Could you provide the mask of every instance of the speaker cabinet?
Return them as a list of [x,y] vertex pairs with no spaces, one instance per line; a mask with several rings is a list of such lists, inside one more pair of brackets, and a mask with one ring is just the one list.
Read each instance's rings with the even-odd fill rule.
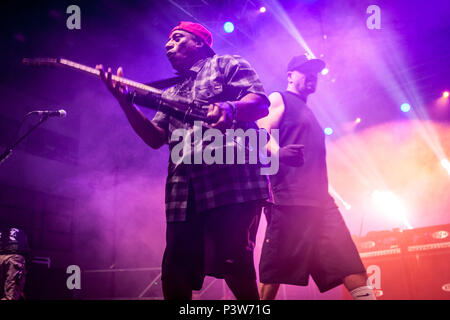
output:
[[[441,225],[414,229],[373,232],[362,238],[353,237],[368,274],[368,284],[374,287],[377,299],[384,300],[450,300],[450,225]],[[344,288],[343,299],[351,299],[350,295]]]
[[423,251],[423,252],[410,255],[407,259],[407,264],[412,272],[412,295],[414,299],[427,300],[450,300],[450,251],[432,252]]

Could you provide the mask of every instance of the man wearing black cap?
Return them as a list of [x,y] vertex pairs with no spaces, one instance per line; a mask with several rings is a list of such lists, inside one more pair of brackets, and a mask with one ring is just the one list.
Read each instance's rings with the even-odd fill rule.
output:
[[[192,290],[201,290],[205,274],[224,279],[237,299],[259,299],[253,260],[254,238],[263,202],[269,197],[268,178],[260,174],[260,165],[238,164],[189,164],[170,161],[166,183],[166,245],[162,266],[162,284],[165,299],[192,299]],[[162,93],[168,97],[176,96],[207,101],[209,105],[207,120],[209,126],[222,132],[233,125],[237,128],[256,128],[255,120],[267,115],[269,102],[257,74],[248,62],[237,56],[225,55],[216,55],[212,49],[212,35],[203,25],[190,22],[181,22],[170,32],[168,41],[165,46],[167,56],[180,80]],[[158,111],[151,122],[131,103],[126,94],[126,89],[111,81],[111,69],[106,75],[99,64],[103,81],[119,102],[134,130],[150,147],[157,149],[168,143],[170,151],[181,142],[173,137],[174,130],[181,129],[193,135],[196,126]],[[124,76],[120,67],[116,75]]]
[[[328,182],[326,161],[325,138],[324,133],[315,116],[306,104],[308,96],[316,91],[317,75],[326,65],[319,59],[308,59],[306,55],[293,57],[289,64],[287,76],[288,83],[286,92],[273,92],[269,97],[271,103],[268,116],[258,121],[258,125],[269,132],[273,129],[279,129],[279,142],[273,140],[267,145],[270,152],[280,152],[280,167],[277,174],[270,176],[274,204],[264,208],[268,224],[263,245],[260,264],[260,298],[268,300],[275,299],[280,283],[304,286],[308,284],[310,274],[322,293],[343,283],[355,299],[375,299],[372,290],[366,285],[367,279],[366,272],[349,232],[333,199],[328,192]],[[287,151],[290,164],[282,160],[287,145],[297,146]]]

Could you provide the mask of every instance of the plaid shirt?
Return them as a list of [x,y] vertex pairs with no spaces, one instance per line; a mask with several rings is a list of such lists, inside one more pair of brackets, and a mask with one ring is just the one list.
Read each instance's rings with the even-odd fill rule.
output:
[[[225,205],[269,198],[268,177],[260,174],[260,164],[189,164],[182,163],[176,164],[169,158],[168,174],[165,193],[167,222],[185,221],[188,204],[188,198],[193,200],[196,213]],[[164,96],[177,95],[193,99],[200,99],[212,103],[222,101],[234,101],[239,100],[249,93],[255,93],[261,95],[267,100],[263,87],[256,73],[249,63],[238,56],[225,55],[221,56],[216,55],[199,61],[190,69],[190,73],[179,83],[165,91]],[[170,152],[179,141],[171,141],[172,132],[180,127],[193,133],[194,126],[158,111],[152,121],[159,127],[164,129],[167,134],[167,140]],[[248,127],[250,123],[240,123],[239,127]]]

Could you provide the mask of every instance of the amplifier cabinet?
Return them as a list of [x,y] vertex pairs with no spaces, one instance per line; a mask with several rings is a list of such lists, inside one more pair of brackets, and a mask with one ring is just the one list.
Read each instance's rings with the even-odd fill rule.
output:
[[[353,237],[368,274],[368,285],[373,287],[377,299],[384,300],[450,300],[450,224],[405,230],[396,229],[389,231],[372,232],[363,237]],[[346,289],[344,289],[343,299],[352,299]]]

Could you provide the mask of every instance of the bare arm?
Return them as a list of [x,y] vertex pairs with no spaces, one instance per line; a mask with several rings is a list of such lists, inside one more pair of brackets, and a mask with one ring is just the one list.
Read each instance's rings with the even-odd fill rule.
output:
[[[110,91],[118,101],[132,127],[142,140],[153,149],[157,149],[166,143],[167,134],[165,130],[157,126],[150,120],[132,103],[127,98],[127,88],[114,83],[111,79],[111,69],[109,68],[105,76],[102,65],[97,65],[97,69],[101,71],[100,73],[102,80]],[[117,76],[123,77],[123,70],[120,66],[117,71]]]
[[[229,101],[234,105],[235,111],[234,121],[253,122],[267,115],[268,113],[268,106],[265,98],[255,93],[249,93],[241,99],[237,101]],[[231,126],[233,118],[233,111],[231,106],[225,102],[221,102],[219,103],[215,103],[209,106],[209,110],[207,116],[210,121],[211,128],[216,128],[223,131]]]
[[[269,112],[267,116],[263,118],[258,120],[257,123],[259,127],[265,129],[270,135],[271,129],[279,129],[279,125],[280,123],[285,109],[283,100],[281,94],[277,92],[273,92],[273,93],[269,95],[270,106],[269,107]],[[269,155],[274,152],[278,152],[279,146],[277,141],[271,137],[270,141],[266,146]]]
[[246,95],[239,101],[232,101],[236,108],[236,120],[239,121],[249,122],[253,122],[268,115],[269,114],[268,107],[269,107],[266,102],[266,99],[259,95],[254,93],[250,93]]
[[270,141],[266,144],[267,154],[269,155],[278,153],[280,161],[291,166],[301,166],[304,162],[304,157],[303,153],[304,145],[292,144],[281,147],[271,134],[273,130],[278,130],[280,125],[281,120],[285,110],[283,99],[280,93],[274,91],[269,97],[270,104],[268,116],[257,121],[258,127],[266,129],[270,136]]

